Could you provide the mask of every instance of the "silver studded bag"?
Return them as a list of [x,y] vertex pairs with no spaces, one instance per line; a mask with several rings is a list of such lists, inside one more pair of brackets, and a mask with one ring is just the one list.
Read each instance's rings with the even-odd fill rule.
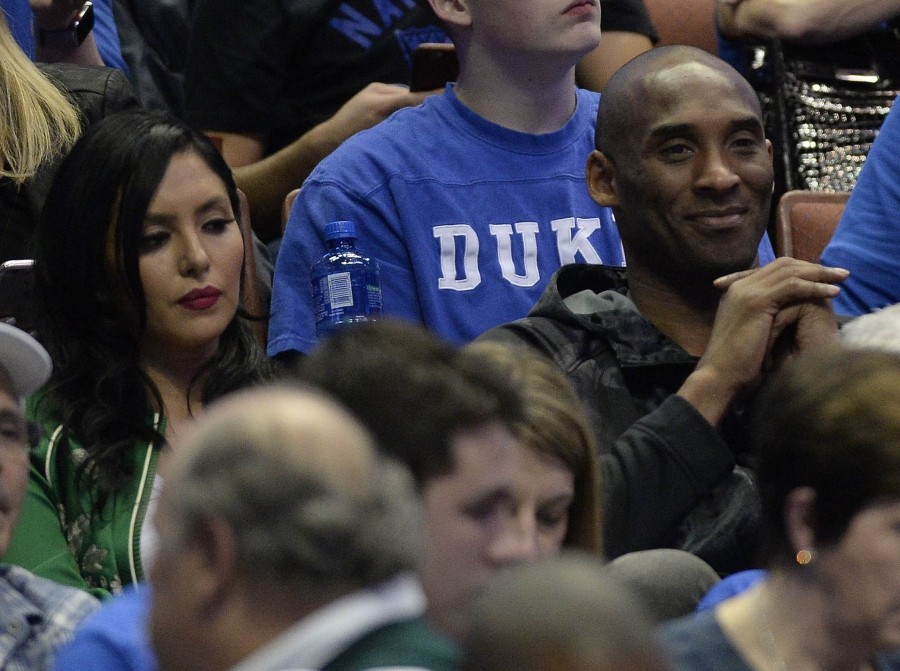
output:
[[811,48],[772,42],[757,47],[752,62],[755,69],[747,76],[758,90],[766,113],[769,134],[781,159],[781,190],[852,191],[870,147],[895,98],[900,94],[900,36],[892,26],[886,26],[876,31],[832,45]]

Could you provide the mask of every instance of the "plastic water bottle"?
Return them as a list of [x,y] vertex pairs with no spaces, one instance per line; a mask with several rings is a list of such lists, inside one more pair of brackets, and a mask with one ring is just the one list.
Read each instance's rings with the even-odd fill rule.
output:
[[317,335],[321,340],[336,329],[348,324],[376,319],[381,316],[382,302],[379,269],[376,261],[360,253],[355,246],[357,236],[355,224],[349,221],[334,221],[325,226],[325,238],[327,251],[311,270],[311,283]]

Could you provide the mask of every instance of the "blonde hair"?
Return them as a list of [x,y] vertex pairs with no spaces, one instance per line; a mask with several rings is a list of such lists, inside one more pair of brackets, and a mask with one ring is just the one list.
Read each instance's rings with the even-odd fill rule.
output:
[[0,11],[0,114],[0,175],[21,183],[31,177],[45,160],[68,151],[81,133],[81,122],[77,108],[27,57],[15,41],[4,16]]

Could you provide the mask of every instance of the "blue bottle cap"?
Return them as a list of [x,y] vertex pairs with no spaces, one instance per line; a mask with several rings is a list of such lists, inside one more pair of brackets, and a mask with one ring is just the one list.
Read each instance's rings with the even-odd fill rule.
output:
[[333,221],[325,225],[325,237],[326,241],[337,239],[348,238],[357,239],[354,221]]

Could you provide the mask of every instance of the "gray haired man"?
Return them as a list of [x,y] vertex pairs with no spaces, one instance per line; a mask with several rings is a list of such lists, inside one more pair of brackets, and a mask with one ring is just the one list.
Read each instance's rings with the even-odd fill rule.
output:
[[192,438],[175,456],[173,470],[165,483],[156,517],[161,547],[151,572],[150,634],[162,671],[189,669],[206,671],[305,668],[341,670],[396,666],[448,669],[456,663],[450,644],[429,630],[421,617],[426,601],[412,572],[417,568],[420,530],[418,499],[407,471],[377,452],[364,428],[337,404],[311,391],[273,388],[245,392],[221,401],[198,421]]

